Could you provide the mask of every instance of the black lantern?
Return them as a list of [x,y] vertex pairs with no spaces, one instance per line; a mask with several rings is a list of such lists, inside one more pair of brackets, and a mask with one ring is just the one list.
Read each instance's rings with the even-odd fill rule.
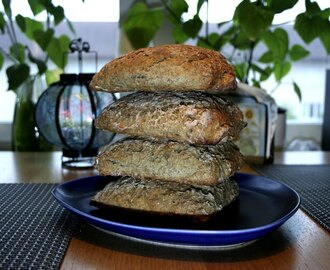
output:
[[80,168],[92,167],[94,164],[94,159],[100,147],[109,143],[113,140],[114,134],[109,132],[98,130],[94,127],[94,120],[101,112],[105,107],[117,99],[113,94],[109,93],[91,91],[89,88],[89,83],[94,74],[92,73],[81,73],[82,67],[82,51],[89,52],[89,44],[78,39],[71,42],[70,47],[71,53],[77,51],[79,62],[79,74],[61,74],[60,81],[53,84],[42,94],[38,101],[36,109],[36,121],[39,132],[51,143],[59,147],[63,150],[62,163],[65,167]]

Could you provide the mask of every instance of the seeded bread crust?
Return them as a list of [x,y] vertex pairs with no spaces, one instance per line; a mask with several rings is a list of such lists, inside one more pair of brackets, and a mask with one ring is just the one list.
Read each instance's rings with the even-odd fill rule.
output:
[[215,145],[209,145],[195,146],[188,144],[169,141],[154,141],[138,138],[125,138],[106,147],[98,156],[96,162],[96,167],[100,175],[105,176],[109,175],[114,176],[131,176],[139,179],[158,180],[198,185],[216,185],[233,175],[236,171],[240,169],[243,163],[243,157],[239,150],[234,143],[228,142]]
[[235,78],[235,73],[233,68],[219,52],[194,46],[178,44],[176,45],[164,45],[140,49],[129,53],[121,57],[115,59],[106,64],[93,78],[90,84],[90,88],[95,90],[111,92],[152,91],[204,91],[216,93],[226,90],[231,90],[236,89],[237,85]]
[[133,136],[148,137],[155,139],[164,139],[195,144],[215,144],[233,139],[246,124],[243,120],[243,114],[235,104],[227,102],[223,99],[215,95],[199,92],[183,92],[179,93],[169,92],[135,92],[135,93],[125,96],[105,108],[95,121],[95,126],[100,129]]
[[103,207],[113,207],[165,215],[170,215],[189,216],[199,220],[206,220],[232,202],[238,197],[238,186],[234,180],[228,179],[215,186],[196,186],[174,183],[170,183],[162,181],[155,181],[141,180],[130,177],[123,177],[119,179],[111,182],[102,190],[95,195],[92,199],[92,204]]

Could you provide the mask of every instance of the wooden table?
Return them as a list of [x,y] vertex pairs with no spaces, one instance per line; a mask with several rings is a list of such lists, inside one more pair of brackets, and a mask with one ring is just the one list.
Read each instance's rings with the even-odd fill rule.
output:
[[[176,269],[260,269],[310,269],[314,270],[330,269],[330,234],[321,227],[305,213],[301,209],[277,230],[251,244],[237,249],[217,250],[203,250],[175,248],[129,240],[115,235],[107,234],[87,224],[72,239],[66,252],[62,265],[62,269]],[[98,174],[95,170],[70,170],[61,167],[61,152],[24,153],[0,152],[0,183],[18,183],[39,182],[58,183],[72,179]],[[288,152],[276,154],[275,163],[280,164],[330,164],[330,152]],[[255,173],[248,165],[241,170],[244,172]]]

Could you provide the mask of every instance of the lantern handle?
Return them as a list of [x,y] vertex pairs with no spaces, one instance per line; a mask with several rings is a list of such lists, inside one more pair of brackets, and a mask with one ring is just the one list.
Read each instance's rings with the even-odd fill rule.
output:
[[[67,54],[74,54],[76,51],[78,54],[78,61],[79,73],[82,73],[83,71],[83,53],[92,53],[94,54],[95,62],[95,72],[97,72],[98,68],[98,56],[97,51],[91,51],[90,49],[90,45],[88,42],[84,41],[82,41],[82,38],[78,38],[72,40],[69,45],[69,51],[64,53]],[[64,59],[64,54],[63,57]]]

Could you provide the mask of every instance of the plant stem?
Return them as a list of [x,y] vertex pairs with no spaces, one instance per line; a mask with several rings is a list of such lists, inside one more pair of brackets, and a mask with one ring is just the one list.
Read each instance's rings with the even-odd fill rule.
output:
[[232,51],[230,55],[229,56],[229,60],[232,61],[233,61],[234,56],[236,52],[236,49],[233,45],[232,50]]
[[168,5],[165,0],[161,0],[161,1],[165,8],[178,23],[181,23],[181,18],[176,15],[174,11],[173,13],[173,11]]
[[18,61],[8,53],[0,46],[0,51],[9,59],[15,63],[18,63]]
[[248,61],[247,71],[246,72],[246,76],[244,81],[247,85],[249,82],[249,74],[251,70],[253,57],[254,50],[256,42],[255,41],[251,41],[250,46]]
[[8,16],[7,14],[7,16],[9,23],[10,24],[6,24],[7,30],[10,37],[10,39],[12,43],[12,44],[17,43],[17,39],[15,30],[12,18],[12,16]]
[[17,38],[14,26],[12,19],[10,19],[10,27],[11,27],[14,40],[15,43],[17,43]]
[[10,28],[8,24],[6,22],[6,26],[9,38],[12,44],[16,43],[15,42],[15,40]]
[[209,23],[208,18],[209,8],[209,4],[208,0],[206,0],[206,10],[207,8],[206,13],[206,19],[205,26],[206,24],[205,29],[205,34],[208,41],[209,33]]
[[274,93],[280,85],[280,82],[278,82],[276,86],[270,91],[270,95],[273,95]]
[[[47,32],[50,28],[50,12],[49,14],[48,10],[46,10],[47,12],[46,26],[46,30]],[[46,54],[43,62],[46,63],[47,63],[48,59],[48,57],[49,57],[47,53]]]

